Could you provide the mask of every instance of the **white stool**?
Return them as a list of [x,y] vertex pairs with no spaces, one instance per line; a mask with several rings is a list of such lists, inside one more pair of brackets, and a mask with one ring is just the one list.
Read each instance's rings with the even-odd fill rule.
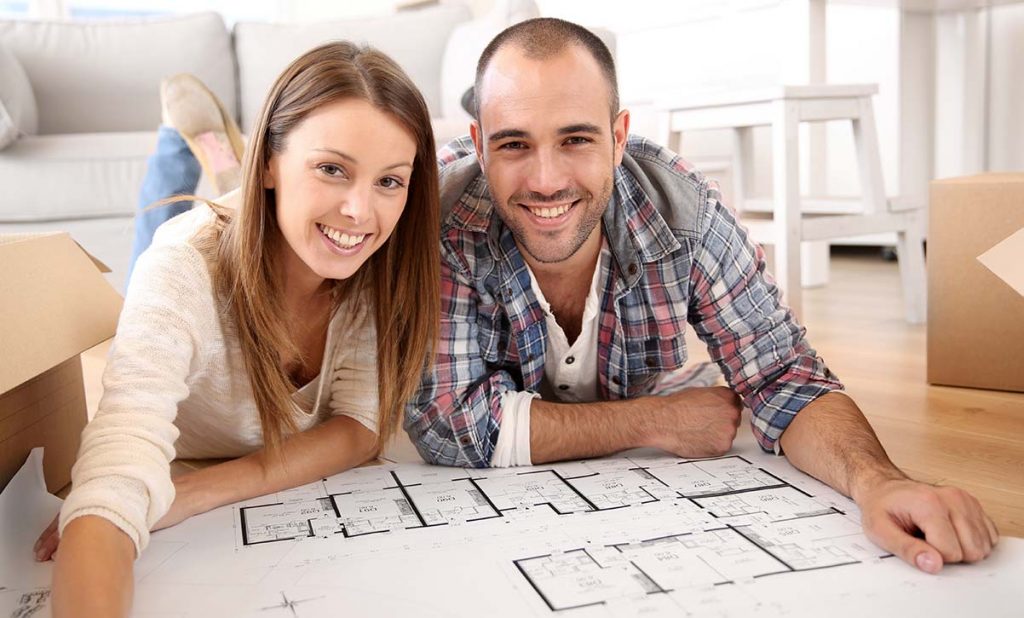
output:
[[[734,92],[660,102],[659,107],[666,111],[668,146],[678,152],[681,133],[686,130],[730,128],[734,130],[734,166],[733,170],[734,202],[737,211],[745,211],[756,202],[747,195],[747,175],[752,166],[753,152],[751,133],[754,126],[772,126],[773,195],[770,220],[743,219],[756,241],[774,245],[775,278],[788,304],[799,318],[802,314],[801,265],[801,242],[895,232],[904,297],[906,321],[923,324],[926,314],[926,284],[923,239],[925,218],[918,204],[891,202],[885,196],[872,98],[878,92],[875,85],[820,85],[784,86],[747,93]],[[801,208],[798,145],[798,127],[800,122],[818,122],[849,119],[852,125],[862,191],[858,206],[850,209],[850,200],[817,199]],[[832,210],[845,214],[810,214],[810,210],[820,213]]]

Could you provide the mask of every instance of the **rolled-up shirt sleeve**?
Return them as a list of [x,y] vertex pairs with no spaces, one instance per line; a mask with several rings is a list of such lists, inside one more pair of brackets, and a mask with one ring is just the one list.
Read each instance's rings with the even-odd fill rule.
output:
[[729,385],[752,411],[752,431],[764,451],[774,451],[779,438],[797,413],[820,396],[844,387],[806,340],[806,329],[798,323],[789,308],[781,303],[781,293],[766,269],[763,250],[752,243],[745,229],[738,224],[733,213],[712,192],[702,212],[699,237],[690,278],[690,321],[698,335],[707,345],[712,359],[720,366]]
[[423,458],[430,463],[471,467],[486,467],[490,464],[498,438],[502,417],[502,401],[504,393],[518,391],[518,386],[509,372],[489,366],[483,357],[478,339],[477,312],[478,295],[466,276],[456,271],[443,256],[441,263],[441,308],[440,337],[434,367],[426,376],[417,394],[407,408],[405,427]]

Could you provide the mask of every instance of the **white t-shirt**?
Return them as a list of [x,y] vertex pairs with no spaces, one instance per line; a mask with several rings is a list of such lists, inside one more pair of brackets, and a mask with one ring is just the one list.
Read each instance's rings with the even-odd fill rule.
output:
[[502,414],[497,443],[489,465],[496,467],[531,465],[530,438],[530,411],[533,399],[541,395],[545,400],[578,403],[598,401],[598,344],[599,292],[609,272],[610,253],[607,244],[603,242],[600,256],[595,268],[588,294],[585,301],[580,333],[571,346],[563,329],[558,323],[532,271],[527,267],[533,291],[543,311],[548,336],[545,354],[545,373],[539,394],[522,391],[504,393],[501,400]]

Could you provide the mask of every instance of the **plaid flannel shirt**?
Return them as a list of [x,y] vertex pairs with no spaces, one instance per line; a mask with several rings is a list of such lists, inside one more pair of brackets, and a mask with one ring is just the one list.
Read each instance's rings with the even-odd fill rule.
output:
[[[601,295],[598,346],[599,396],[604,400],[628,399],[646,394],[659,374],[682,368],[688,357],[683,332],[688,322],[703,341],[731,387],[753,412],[752,430],[763,449],[771,451],[795,414],[819,396],[844,387],[805,340],[805,329],[797,323],[765,268],[764,254],[721,201],[717,187],[675,154],[646,140],[630,136],[622,164],[614,172],[614,194],[603,216],[602,227],[613,256]],[[406,411],[405,427],[425,460],[436,464],[487,467],[494,450],[502,416],[501,395],[509,391],[538,391],[544,372],[547,332],[543,313],[532,289],[529,274],[511,233],[497,215],[468,136],[451,143],[439,152],[442,193],[441,331],[436,363]]]

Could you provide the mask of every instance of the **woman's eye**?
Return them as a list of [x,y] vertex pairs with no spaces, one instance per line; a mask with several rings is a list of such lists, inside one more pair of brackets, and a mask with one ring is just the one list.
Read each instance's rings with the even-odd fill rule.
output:
[[394,177],[384,177],[379,182],[381,187],[388,189],[396,189],[401,188],[405,186],[403,182],[399,179]]
[[344,171],[341,167],[333,164],[322,164],[318,166],[319,170],[326,175],[331,177],[342,176]]

